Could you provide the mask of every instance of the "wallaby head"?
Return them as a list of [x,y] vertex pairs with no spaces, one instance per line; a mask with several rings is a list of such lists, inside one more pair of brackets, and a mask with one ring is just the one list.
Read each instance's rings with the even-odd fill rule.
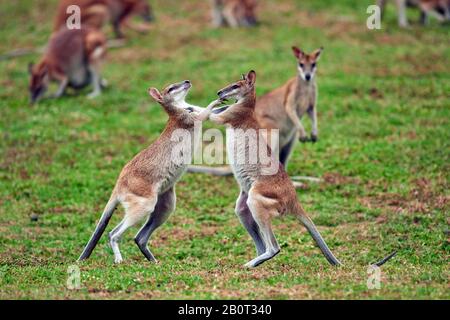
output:
[[227,86],[216,93],[222,101],[232,100],[236,100],[235,104],[214,109],[210,117],[211,120],[218,124],[231,124],[236,121],[240,121],[245,114],[253,112],[255,105],[255,98],[256,100],[255,90],[256,72],[252,70],[246,75],[242,75],[242,79]]
[[147,22],[150,22],[154,20],[153,10],[147,0],[125,0],[129,2],[132,9],[131,10],[133,13],[141,17]]
[[151,97],[161,105],[169,116],[170,117],[174,117],[180,119],[188,119],[191,113],[195,113],[193,107],[186,103],[185,99],[192,85],[189,79],[181,82],[169,85],[162,90],[162,92],[155,88],[151,88],[147,91]]
[[41,98],[42,98],[46,91],[48,87],[50,79],[49,74],[48,65],[44,62],[40,62],[39,64],[35,65],[32,63],[29,64],[28,69],[30,76],[29,88],[30,96],[30,101],[32,104],[36,102]]
[[322,47],[309,54],[304,53],[302,50],[295,46],[292,47],[294,55],[298,61],[298,69],[299,75],[303,80],[308,82],[314,79],[315,74],[317,69],[317,62],[320,58],[321,54],[324,48]]

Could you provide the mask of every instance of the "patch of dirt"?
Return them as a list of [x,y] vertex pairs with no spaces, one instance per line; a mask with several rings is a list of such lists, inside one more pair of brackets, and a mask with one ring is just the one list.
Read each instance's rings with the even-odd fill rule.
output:
[[418,136],[416,132],[414,131],[410,131],[406,132],[402,132],[396,133],[388,137],[387,136],[387,140],[391,142],[395,141],[404,140],[417,140],[418,138]]
[[[361,204],[369,208],[381,208],[395,213],[399,213],[405,211],[411,213],[422,213],[427,214],[434,210],[442,210],[449,207],[450,200],[450,196],[437,193],[433,188],[431,181],[425,178],[418,178],[413,181],[414,186],[407,195],[403,195],[395,193],[385,193],[369,197],[366,197],[359,199]],[[387,216],[381,216],[377,218],[377,223],[383,223],[387,221]],[[416,221],[418,224],[420,221]]]
[[215,235],[220,228],[216,226],[206,225],[202,225],[201,229],[199,230],[190,229],[186,229],[186,227],[180,227],[176,226],[172,228],[166,230],[164,234],[161,233],[160,236],[156,237],[151,240],[155,246],[162,246],[169,241],[184,241],[191,240],[195,238],[212,236]]

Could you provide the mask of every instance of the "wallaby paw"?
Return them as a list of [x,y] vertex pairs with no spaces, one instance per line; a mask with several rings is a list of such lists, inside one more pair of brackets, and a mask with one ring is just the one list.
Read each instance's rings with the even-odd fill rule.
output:
[[115,258],[114,264],[115,263],[116,264],[120,264],[124,261],[123,260],[120,256],[120,258]]
[[100,95],[100,92],[95,91],[93,92],[92,92],[89,94],[87,96],[88,99],[94,99]]
[[299,140],[301,143],[305,143],[309,141],[309,138],[306,136],[301,136],[300,138],[299,136]]
[[312,143],[314,143],[318,141],[318,136],[313,134],[312,134],[310,139]]
[[109,84],[107,80],[103,78],[102,78],[100,82],[100,84],[103,89],[107,88]]

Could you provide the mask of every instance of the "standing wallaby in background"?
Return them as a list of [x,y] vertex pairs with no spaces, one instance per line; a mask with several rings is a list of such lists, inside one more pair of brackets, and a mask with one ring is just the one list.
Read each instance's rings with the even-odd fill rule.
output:
[[257,24],[256,14],[257,0],[211,0],[212,10],[212,19],[214,27],[229,26],[234,28],[239,27],[246,27],[253,26]]
[[[297,139],[303,142],[311,141],[315,143],[318,139],[317,106],[317,98],[318,92],[316,82],[317,63],[321,55],[323,48],[318,49],[310,54],[306,54],[297,47],[293,47],[292,49],[297,60],[297,76],[291,79],[284,85],[256,99],[255,116],[256,120],[261,128],[268,129],[279,129],[279,146],[271,146],[273,150],[279,149],[279,160],[287,171],[287,163]],[[189,172],[207,173],[215,175],[232,175],[230,167],[190,166]],[[300,119],[306,112],[312,122],[312,132],[309,139]],[[300,177],[306,180],[316,181],[310,177]],[[295,182],[296,186],[300,187],[301,183]]]
[[42,98],[48,87],[50,81],[55,81],[59,82],[59,88],[53,97],[59,97],[64,94],[66,88],[71,87],[75,89],[82,89],[91,83],[93,90],[88,97],[93,98],[97,96],[101,93],[101,87],[105,84],[100,75],[101,64],[105,56],[106,50],[106,38],[99,30],[84,27],[86,28],[71,30],[63,29],[52,35],[49,41],[45,54],[39,63],[35,65],[30,63],[29,67],[30,79],[29,89],[31,97],[31,103],[35,103]]
[[[254,240],[258,256],[244,265],[248,267],[255,267],[272,258],[281,251],[272,229],[272,219],[281,215],[292,214],[306,227],[328,261],[333,265],[341,265],[339,261],[331,252],[319,232],[298,201],[295,189],[283,167],[271,153],[270,148],[264,140],[252,141],[242,144],[242,138],[249,132],[258,132],[262,129],[255,117],[255,107],[256,103],[255,86],[256,75],[255,71],[250,71],[243,79],[228,86],[218,92],[219,98],[223,100],[237,100],[234,104],[214,109],[210,116],[210,121],[228,126],[226,140],[227,150],[230,158],[235,160],[231,162],[232,170],[241,190],[236,205],[236,213],[244,226]],[[268,164],[261,163],[260,158],[250,154],[250,146],[256,145],[265,148],[270,160]],[[378,263],[380,265],[386,262],[393,254]],[[267,169],[276,167],[275,171]],[[246,161],[251,158],[257,161]],[[262,154],[260,149],[257,154]]]
[[[426,24],[430,15],[442,22],[446,20],[450,22],[450,0],[394,0],[397,8],[398,19],[398,23],[400,27],[406,27],[409,25],[407,17],[406,12],[407,7],[418,7],[421,11],[421,20],[422,24]],[[388,0],[378,0],[378,5],[381,10],[381,14],[383,15],[385,8],[385,6]]]
[[[154,88],[149,89],[149,93],[164,109],[168,115],[169,119],[164,130],[158,139],[148,147],[135,156],[122,170],[117,181],[110,198],[95,230],[79,259],[83,260],[89,257],[101,237],[117,205],[121,203],[125,210],[125,216],[118,226],[113,229],[110,234],[110,244],[113,250],[116,264],[122,262],[122,257],[119,248],[119,240],[124,232],[144,219],[148,220],[135,236],[135,241],[141,251],[149,261],[156,261],[147,246],[148,241],[154,230],[164,223],[175,208],[175,184],[183,174],[190,160],[179,158],[183,155],[173,153],[175,149],[182,152],[193,149],[194,123],[198,121],[203,121],[207,119],[213,107],[222,103],[217,100],[213,102],[205,109],[186,103],[185,98],[191,87],[190,80],[179,83],[170,85],[161,92]],[[192,139],[183,139],[181,143],[176,134],[180,130],[187,131]]]
[[75,5],[80,8],[81,20],[81,24],[100,29],[108,22],[111,22],[116,38],[123,38],[124,36],[120,28],[125,25],[133,29],[133,25],[129,24],[129,19],[134,16],[139,16],[143,18],[145,22],[151,22],[153,19],[153,14],[152,9],[147,0],[61,0],[58,7],[54,27],[54,32],[66,27],[67,20],[72,13],[67,13],[67,8],[70,6]]
[[[317,100],[318,92],[316,82],[317,63],[320,58],[323,48],[317,49],[312,54],[307,54],[297,47],[293,46],[292,49],[297,61],[297,76],[291,79],[284,85],[258,98],[256,102],[255,115],[260,127],[268,129],[279,129],[279,160],[284,166],[286,171],[288,160],[297,139],[303,142],[311,141],[315,143],[318,139],[317,106]],[[312,123],[312,132],[309,138],[302,124],[301,119],[306,112]]]

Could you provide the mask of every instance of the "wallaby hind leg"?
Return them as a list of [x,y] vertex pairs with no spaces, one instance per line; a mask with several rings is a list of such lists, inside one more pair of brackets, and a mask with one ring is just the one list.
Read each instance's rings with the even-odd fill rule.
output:
[[115,263],[120,263],[123,261],[122,256],[119,249],[119,243],[122,236],[125,231],[129,228],[135,225],[149,215],[154,210],[157,199],[157,197],[146,198],[133,195],[128,195],[123,203],[125,210],[125,216],[121,222],[111,231],[109,235],[111,247],[114,253],[115,259]]
[[157,261],[149,249],[147,245],[150,237],[153,232],[167,220],[170,215],[174,210],[176,205],[176,197],[175,192],[172,187],[170,190],[159,196],[155,209],[151,214],[148,220],[135,236],[135,241],[140,250],[149,261],[153,262],[157,262]]
[[241,191],[240,195],[236,203],[235,211],[242,224],[250,235],[254,241],[258,256],[266,252],[266,248],[264,242],[260,233],[259,228],[256,222],[253,217],[251,212],[247,204],[248,196],[245,192]]
[[235,16],[234,8],[225,8],[223,11],[223,16],[228,26],[232,27],[230,28],[235,28],[239,27],[239,22],[237,18]]
[[386,1],[387,0],[378,0],[377,4],[380,9],[380,13],[382,19],[383,18],[385,9]]
[[400,27],[408,27],[409,24],[408,23],[406,12],[406,0],[396,0],[397,9],[398,13],[398,23]]
[[211,2],[212,9],[211,13],[212,19],[212,23],[215,28],[220,27],[225,25],[225,22],[221,10],[222,12],[223,6],[220,4],[216,2],[218,1],[212,0]]
[[88,94],[88,98],[91,99],[95,98],[100,95],[102,90],[102,86],[101,84],[102,80],[99,73],[99,65],[97,64],[91,64],[89,67],[89,71],[91,74],[91,83],[93,88],[92,92]]
[[289,158],[291,154],[296,141],[296,136],[294,135],[287,144],[281,147],[280,149],[279,160],[283,165],[286,171],[287,171],[287,166]]
[[274,257],[281,251],[271,227],[271,219],[279,214],[278,213],[275,208],[276,201],[272,199],[266,198],[261,195],[256,194],[251,191],[248,200],[248,206],[258,226],[266,248],[266,252],[262,254],[245,264],[245,267],[253,268]]

